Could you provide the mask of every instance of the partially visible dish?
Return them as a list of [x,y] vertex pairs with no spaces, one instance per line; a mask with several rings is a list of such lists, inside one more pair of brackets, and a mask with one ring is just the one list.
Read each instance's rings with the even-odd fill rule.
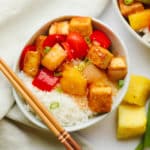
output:
[[[17,64],[15,70],[26,85],[39,99],[46,106],[49,111],[51,111],[61,124],[65,127],[73,128],[72,131],[82,128],[100,120],[105,116],[105,114],[113,110],[120,102],[126,90],[128,83],[128,60],[127,55],[120,42],[111,31],[100,22],[89,17],[74,16],[70,17],[63,17],[52,21],[48,23],[37,32],[31,39],[22,51],[19,62]],[[30,107],[24,104],[26,111],[34,113]],[[20,101],[15,91],[15,96],[20,106]],[[39,121],[37,118],[38,124],[39,126]],[[74,128],[74,127],[78,126],[78,128]]]
[[127,26],[127,27],[131,33],[133,33],[135,37],[141,41],[143,43],[149,47],[150,47],[150,1],[148,0],[114,0],[115,6],[119,14],[119,15],[123,21]]

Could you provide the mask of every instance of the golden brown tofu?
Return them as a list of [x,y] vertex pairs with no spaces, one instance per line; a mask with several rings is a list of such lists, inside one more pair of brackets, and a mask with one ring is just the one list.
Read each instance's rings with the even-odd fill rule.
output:
[[43,45],[44,40],[48,37],[44,35],[39,35],[41,36],[38,36],[35,43],[36,47],[36,50],[40,52],[41,56],[44,56],[44,52]]
[[90,17],[75,17],[71,19],[70,24],[70,29],[69,27],[71,33],[72,32],[78,32],[82,34],[80,35],[86,36],[84,37],[89,36],[91,35],[89,34],[91,34],[93,29],[92,28],[92,22]]
[[90,109],[94,112],[100,113],[104,113],[109,112],[111,111],[112,101],[112,90],[110,86],[103,86],[105,85],[98,86],[94,85],[90,87],[89,96],[88,104]]
[[138,2],[134,2],[134,3],[130,5],[126,5],[124,4],[124,0],[119,0],[119,4],[120,10],[123,16],[127,17],[129,15],[134,13],[139,12],[144,10],[144,7],[142,3]]
[[116,57],[112,58],[112,59],[108,67],[108,73],[107,71],[109,78],[110,76],[111,80],[118,80],[122,79],[126,76],[127,72],[127,65],[124,57]]
[[30,76],[34,76],[38,73],[40,62],[40,53],[37,51],[28,51],[25,56],[24,62],[23,71]]
[[113,54],[109,52],[110,51],[97,45],[93,45],[89,50],[88,53],[88,57],[90,61],[98,67],[102,69],[106,69],[108,66],[110,62],[113,57]]
[[80,72],[76,69],[73,67],[68,67],[64,70],[63,75],[62,79],[61,77],[60,83],[61,87],[63,90],[64,91],[70,94],[82,96],[86,95],[87,85],[87,81],[81,73],[82,72]]
[[56,22],[51,25],[49,30],[49,34],[65,34],[65,35],[69,33],[69,25],[68,21],[65,21],[61,22]]
[[63,48],[58,44],[55,44],[50,50],[43,58],[41,62],[43,66],[52,71],[54,71],[65,59],[67,55]]

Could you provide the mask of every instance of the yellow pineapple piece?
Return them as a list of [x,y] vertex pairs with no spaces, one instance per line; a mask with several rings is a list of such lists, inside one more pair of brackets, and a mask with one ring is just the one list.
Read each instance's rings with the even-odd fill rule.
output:
[[109,52],[110,51],[106,49],[102,47],[101,47],[98,45],[94,45],[89,49],[88,53],[88,57],[90,61],[98,67],[102,69],[106,69],[108,66],[110,62],[113,57],[113,54]]
[[147,27],[150,25],[150,9],[144,9],[146,10],[133,14],[132,14],[128,16],[129,22],[129,23],[134,30],[138,30],[142,28]]
[[53,71],[63,62],[67,55],[63,48],[58,44],[55,44],[43,58],[41,62],[43,66],[52,71]]
[[64,70],[63,75],[60,81],[61,86],[62,90],[70,94],[82,96],[86,94],[87,82],[87,81],[81,73],[82,72],[80,72],[76,69],[73,67],[68,67]]
[[145,132],[146,126],[146,113],[145,108],[144,106],[138,107],[140,106],[130,105],[120,105],[118,109],[118,124],[117,135],[118,139],[125,139],[141,135]]
[[33,77],[38,73],[40,62],[40,53],[37,51],[28,51],[25,56],[24,62],[23,71],[30,76],[34,76]]
[[128,89],[123,101],[124,102],[130,103],[131,104],[135,104],[141,106],[145,105],[145,103],[149,95],[150,91],[150,80],[147,78],[143,76],[133,75],[132,74],[130,81]]
[[70,29],[69,27],[70,32],[78,32],[82,34],[80,35],[86,36],[84,37],[89,36],[91,35],[89,34],[91,34],[93,29],[92,28],[92,22],[90,17],[73,17],[70,22]]

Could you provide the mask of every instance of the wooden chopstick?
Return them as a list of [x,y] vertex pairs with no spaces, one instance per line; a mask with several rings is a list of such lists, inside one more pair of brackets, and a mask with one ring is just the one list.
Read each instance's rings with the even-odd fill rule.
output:
[[51,129],[61,142],[62,143],[63,143],[68,150],[80,150],[81,148],[75,140],[71,137],[69,133],[65,130],[64,129],[54,117],[45,107],[32,93],[28,90],[22,82],[17,76],[9,67],[0,57],[0,69],[9,80],[14,86],[21,94],[25,99],[26,101],[40,117],[47,126],[50,130]]

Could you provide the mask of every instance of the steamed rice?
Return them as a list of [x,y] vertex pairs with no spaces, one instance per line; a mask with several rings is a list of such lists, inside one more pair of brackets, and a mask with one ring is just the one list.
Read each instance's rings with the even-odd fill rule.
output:
[[[38,99],[45,105],[48,110],[52,112],[59,122],[64,126],[71,126],[75,125],[88,121],[89,119],[93,114],[93,112],[88,108],[87,99],[86,97],[82,97],[78,98],[74,96],[71,96],[67,94],[60,92],[59,91],[55,89],[50,92],[42,91],[32,85],[32,81],[33,79],[24,73],[23,72],[19,72],[19,74],[18,74],[21,79],[26,85],[33,94],[35,94]],[[59,107],[58,107],[54,109],[50,109],[50,105],[53,103],[59,103]],[[33,112],[31,108],[27,105],[26,106],[26,110],[30,112]]]

